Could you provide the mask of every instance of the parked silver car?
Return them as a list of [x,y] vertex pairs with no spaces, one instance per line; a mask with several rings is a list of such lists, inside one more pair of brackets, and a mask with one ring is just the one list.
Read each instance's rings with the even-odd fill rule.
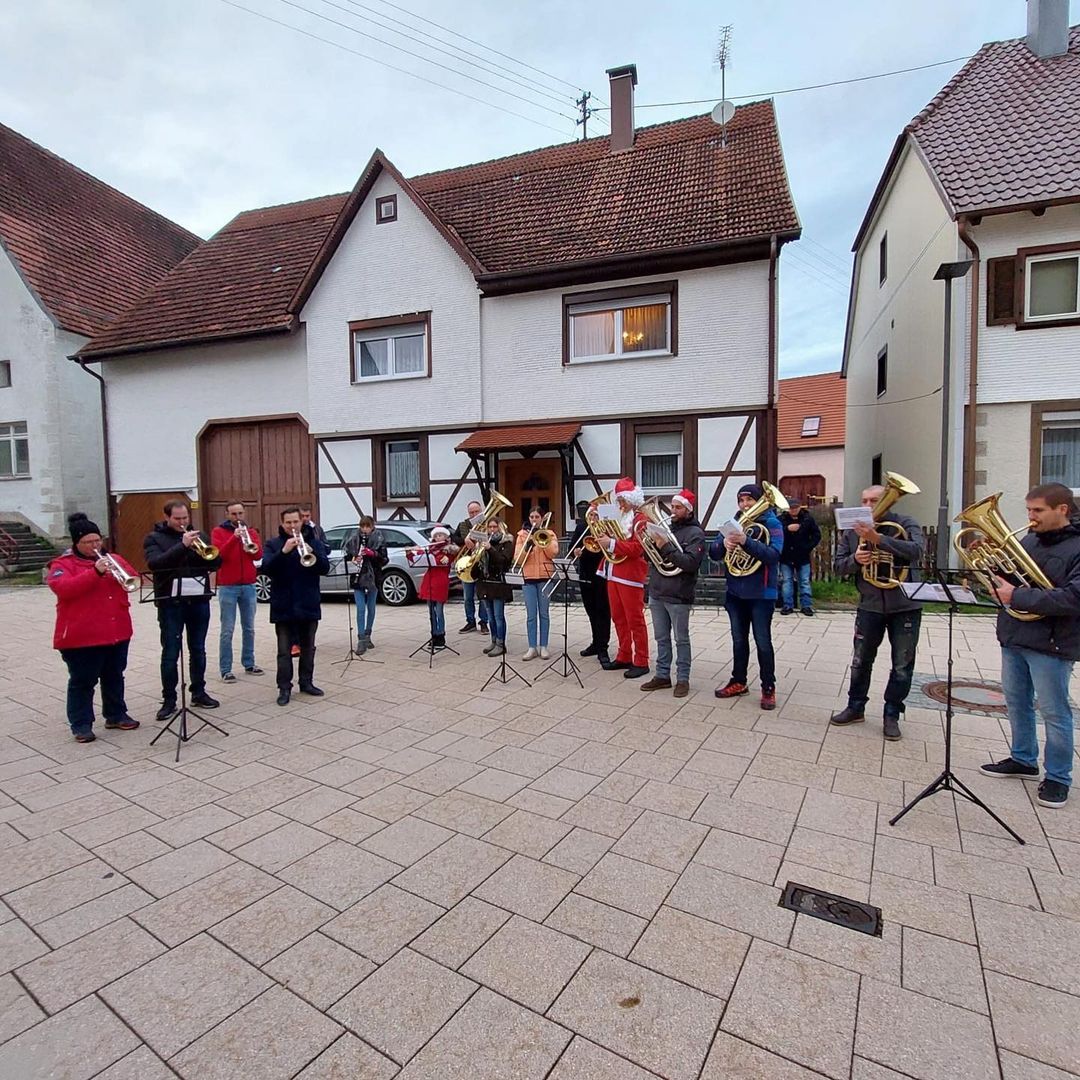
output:
[[[405,553],[408,548],[426,546],[430,541],[430,533],[436,522],[418,521],[405,522],[395,521],[388,523],[380,523],[376,526],[386,541],[389,561],[379,574],[380,600],[392,606],[401,606],[412,602],[416,599],[420,583],[426,569],[423,565],[409,566]],[[324,595],[343,594],[349,590],[349,568],[344,549],[347,541],[357,530],[357,524],[352,524],[325,529],[330,551],[330,573],[321,579],[321,590]],[[256,592],[259,602],[269,602],[269,579],[260,573],[256,582]],[[451,570],[451,588],[457,584],[457,575]]]

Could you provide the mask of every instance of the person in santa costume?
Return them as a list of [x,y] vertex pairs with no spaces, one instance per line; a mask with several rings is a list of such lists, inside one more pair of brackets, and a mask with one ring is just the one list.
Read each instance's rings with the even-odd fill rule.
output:
[[619,521],[624,539],[607,539],[606,548],[617,562],[606,561],[601,572],[608,582],[608,599],[618,641],[616,658],[601,664],[605,670],[624,670],[624,678],[637,679],[649,673],[649,643],[644,611],[644,588],[647,577],[648,565],[637,535],[638,529],[647,526],[647,519],[639,512],[645,498],[641,489],[631,478],[622,478],[615,484],[614,497],[620,516]]

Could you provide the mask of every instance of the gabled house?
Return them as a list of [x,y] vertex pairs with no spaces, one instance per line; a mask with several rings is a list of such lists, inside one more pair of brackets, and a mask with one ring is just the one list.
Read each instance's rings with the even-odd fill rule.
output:
[[94,336],[105,331],[142,293],[198,246],[200,239],[0,123],[0,521],[16,521],[54,540],[66,535],[66,515],[81,509],[97,520],[106,520],[108,487],[104,461],[100,381],[67,360]]
[[842,499],[844,488],[845,404],[845,384],[839,372],[785,378],[779,381],[778,438],[779,463],[778,472],[780,489],[784,494],[795,493],[802,497],[805,505],[811,506]]
[[942,456],[945,287],[935,276],[943,263],[970,262],[965,275],[952,281],[950,405],[944,420],[948,428],[948,516],[995,491],[1005,491],[1002,510],[1014,527],[1023,522],[1023,496],[1032,485],[1053,479],[1080,488],[1080,27],[1069,28],[1066,0],[1029,0],[1027,37],[985,44],[900,134],[858,232],[843,365],[847,386],[846,502],[891,469],[920,485],[922,494],[904,498],[904,510],[926,524],[936,521]]
[[104,361],[116,527],[128,552],[159,511],[162,492],[181,491],[196,497],[206,523],[220,518],[226,500],[245,498],[260,525],[274,528],[282,505],[315,495],[324,527],[353,522],[362,511],[387,519],[461,519],[467,502],[497,489],[514,501],[513,528],[532,505],[551,512],[554,529],[568,529],[576,500],[602,493],[628,472],[656,495],[696,489],[703,519],[715,523],[732,513],[739,482],[776,471],[776,286],[780,249],[799,234],[771,101],[739,107],[725,137],[706,115],[635,130],[632,107],[635,67],[610,71],[614,134],[408,179],[377,150],[351,192],[241,214],[161,281],[120,321],[81,350],[83,360]]

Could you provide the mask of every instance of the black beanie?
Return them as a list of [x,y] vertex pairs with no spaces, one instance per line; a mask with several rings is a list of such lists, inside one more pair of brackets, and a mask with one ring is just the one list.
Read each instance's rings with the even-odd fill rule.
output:
[[89,534],[102,535],[98,525],[88,519],[87,515],[83,513],[74,513],[68,517],[69,531],[73,546],[77,544],[81,538]]
[[762,497],[763,490],[760,485],[753,483],[748,483],[738,489],[737,497],[748,495],[756,500]]

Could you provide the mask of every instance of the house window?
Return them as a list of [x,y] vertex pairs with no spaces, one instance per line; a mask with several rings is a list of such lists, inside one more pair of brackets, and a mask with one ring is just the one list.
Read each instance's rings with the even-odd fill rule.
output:
[[393,194],[386,196],[377,198],[375,203],[376,213],[376,223],[387,223],[397,220],[397,195]]
[[28,433],[26,422],[13,422],[11,423],[0,423],[0,478],[26,477],[30,475]]
[[683,442],[681,431],[643,433],[636,436],[637,471],[643,491],[649,495],[677,492],[681,486]]
[[351,339],[351,380],[354,384],[385,380],[427,377],[430,373],[430,318],[428,313],[424,316],[414,316],[350,323]]
[[888,350],[886,345],[879,353],[877,359],[876,391],[877,397],[881,397],[887,392],[888,362]]
[[676,355],[676,282],[659,282],[638,288],[620,289],[564,297],[564,364],[637,357]]
[[1030,321],[1080,318],[1080,252],[1048,254],[1028,257],[1026,261],[1025,320]]
[[421,478],[420,445],[419,440],[389,440],[384,444],[385,462],[385,494],[388,501],[403,499],[419,499],[421,495]]
[[876,486],[881,484],[882,480],[882,457],[879,453],[872,458],[871,469],[871,486]]
[[1080,490],[1080,412],[1043,413],[1040,483],[1060,482],[1074,491]]
[[821,418],[820,416],[808,416],[803,419],[801,437],[815,437],[819,435]]
[[10,361],[0,361],[0,388],[7,388],[11,386],[11,365]]
[[888,237],[886,232],[882,237],[879,244],[879,286],[885,282],[887,278],[888,250]]

